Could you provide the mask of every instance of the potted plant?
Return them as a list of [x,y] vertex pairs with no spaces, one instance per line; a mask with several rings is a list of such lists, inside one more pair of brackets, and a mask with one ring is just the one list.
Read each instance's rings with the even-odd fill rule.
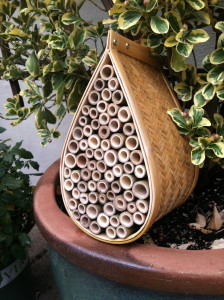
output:
[[[33,188],[28,174],[24,173],[22,169],[31,167],[38,171],[39,166],[38,163],[32,160],[33,156],[30,152],[21,147],[22,142],[18,142],[13,147],[9,143],[9,139],[5,139],[0,138],[0,295],[2,299],[11,299],[15,297],[21,299],[32,299],[31,279],[26,248],[31,246],[31,241],[28,234],[34,224],[32,202]],[[0,126],[0,135],[6,130]]]

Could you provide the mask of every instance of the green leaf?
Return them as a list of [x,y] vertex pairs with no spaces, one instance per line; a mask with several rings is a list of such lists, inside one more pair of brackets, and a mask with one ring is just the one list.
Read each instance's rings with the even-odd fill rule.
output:
[[224,142],[216,142],[218,143],[213,143],[209,145],[208,149],[214,150],[213,151],[217,157],[224,158]]
[[219,64],[224,63],[224,49],[222,48],[218,49],[217,49],[211,53],[210,58],[210,62],[215,65]]
[[78,48],[83,45],[86,35],[86,31],[82,29],[76,29],[74,32],[73,40],[75,48]]
[[30,247],[31,245],[31,240],[29,236],[25,233],[20,233],[18,237],[18,239],[22,247]]
[[175,36],[171,36],[169,37],[165,40],[164,45],[166,47],[172,47],[176,46],[178,42],[177,41],[175,38]]
[[203,10],[199,10],[201,11],[196,11],[192,12],[192,14],[197,20],[202,22],[203,23],[207,25],[209,25],[211,22],[209,14],[205,11]]
[[165,19],[161,17],[157,16],[154,16],[151,18],[150,25],[153,31],[154,32],[158,34],[163,34],[168,32],[169,28],[169,22]]
[[118,28],[124,30],[125,30],[137,24],[141,17],[142,17],[142,13],[137,11],[133,11],[129,10],[131,11],[127,11],[121,14],[118,19]]
[[203,97],[207,100],[211,100],[214,97],[215,93],[215,87],[210,83],[209,83],[203,87],[202,92]]
[[176,49],[172,48],[172,49],[171,66],[174,71],[177,72],[183,71],[187,68],[187,64],[184,57],[177,52]]
[[57,118],[61,119],[66,112],[66,110],[63,104],[61,103],[58,107],[56,111],[56,114]]
[[207,41],[210,37],[207,33],[207,32],[202,29],[195,29],[191,30],[185,37],[185,41],[186,40],[191,43],[194,44],[202,43]]
[[175,33],[178,33],[182,27],[181,17],[180,17],[179,13],[173,10],[174,11],[170,11],[164,14],[167,19],[168,20],[170,25],[172,29]]
[[197,91],[194,96],[194,105],[199,108],[203,107],[204,106],[208,103],[209,100],[206,100],[202,93],[202,89],[198,91]]
[[65,81],[62,81],[58,87],[56,94],[56,103],[59,105],[63,100],[65,85]]
[[188,43],[178,43],[176,47],[177,52],[181,55],[185,57],[189,57],[192,51],[193,47],[194,46]]
[[80,18],[73,13],[65,13],[64,15],[63,13],[62,19],[62,23],[66,25],[69,25],[73,24],[77,25],[81,23],[81,22]]
[[26,258],[26,253],[24,247],[23,247],[19,244],[13,244],[11,248],[11,253],[15,258],[23,260]]
[[0,133],[2,133],[6,131],[6,129],[2,127],[0,127]]
[[180,109],[174,108],[167,111],[167,112],[171,117],[174,122],[180,127],[185,129],[189,129],[189,127],[186,122],[186,120],[183,116],[182,111],[181,113]]
[[211,64],[210,59],[210,55],[208,55],[203,59],[202,63],[204,70],[208,72],[215,66]]
[[200,10],[204,8],[205,4],[204,1],[200,0],[186,0],[187,3],[196,10]]
[[215,28],[223,32],[224,32],[224,21],[220,21],[216,23]]
[[38,171],[39,169],[39,164],[35,161],[30,161],[30,166],[31,164],[32,168]]
[[26,67],[28,71],[31,75],[35,77],[39,75],[40,74],[40,70],[39,61],[34,51],[33,51],[28,58],[26,62]]
[[216,92],[217,96],[220,100],[224,100],[224,84],[219,85],[216,89]]
[[68,97],[67,102],[67,106],[69,110],[72,110],[77,107],[81,96],[79,92],[79,87],[80,79],[77,79],[71,92]]
[[221,66],[217,67],[216,67],[209,71],[207,75],[207,81],[213,84],[214,85],[220,84],[218,83],[221,81],[223,81],[224,77],[224,68]]
[[22,185],[23,184],[23,180],[21,179],[11,177],[6,175],[6,176],[1,179],[1,184],[5,185],[8,189],[13,190],[19,189]]
[[51,124],[55,124],[56,122],[57,121],[55,116],[54,115],[49,109],[45,108],[44,112],[45,114],[46,121]]
[[205,159],[205,151],[201,149],[201,147],[199,146],[195,148],[191,151],[191,160],[194,165],[199,165],[203,163]]
[[20,29],[19,28],[15,28],[11,30],[8,34],[10,35],[17,36],[21,38],[28,38],[28,35]]
[[148,34],[147,41],[147,46],[151,48],[157,48],[155,47],[161,46],[159,45],[163,42],[162,41],[161,37],[155,34],[150,34],[149,36]]
[[17,152],[22,158],[27,159],[32,159],[33,157],[32,153],[31,152],[26,150],[27,149],[21,148],[17,150]]

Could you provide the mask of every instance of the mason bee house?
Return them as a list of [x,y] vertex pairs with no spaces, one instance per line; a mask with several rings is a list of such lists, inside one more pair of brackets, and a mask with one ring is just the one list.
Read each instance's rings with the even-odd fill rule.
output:
[[132,242],[141,236],[158,219],[185,201],[190,194],[196,183],[198,172],[197,168],[190,163],[190,147],[187,139],[179,134],[177,129],[167,113],[168,109],[179,106],[161,70],[158,58],[149,54],[148,49],[113,32],[110,32],[106,50],[82,98],[69,130],[64,147],[61,160],[60,176],[63,200],[69,215],[76,224],[89,235],[104,242],[120,244]]

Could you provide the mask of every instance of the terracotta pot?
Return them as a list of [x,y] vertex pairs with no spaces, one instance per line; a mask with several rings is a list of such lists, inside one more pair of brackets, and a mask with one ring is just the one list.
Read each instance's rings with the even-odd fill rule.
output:
[[[34,199],[34,208],[37,225],[50,246],[57,255],[65,260],[79,270],[79,268],[88,272],[92,276],[95,274],[104,280],[117,283],[121,286],[126,285],[136,288],[137,290],[142,289],[155,294],[157,291],[166,292],[166,299],[175,299],[174,294],[168,293],[176,293],[197,295],[216,295],[215,299],[224,299],[224,250],[200,250],[196,251],[171,249],[134,243],[126,245],[111,245],[100,242],[90,237],[81,231],[66,214],[63,213],[58,206],[55,197],[55,189],[58,181],[59,165],[59,161],[56,161],[44,174],[40,180],[36,189]],[[187,298],[180,296],[184,299],[192,299],[192,295]],[[205,296],[199,299],[208,299]],[[88,287],[88,281],[84,284]],[[161,299],[156,297],[151,299]]]

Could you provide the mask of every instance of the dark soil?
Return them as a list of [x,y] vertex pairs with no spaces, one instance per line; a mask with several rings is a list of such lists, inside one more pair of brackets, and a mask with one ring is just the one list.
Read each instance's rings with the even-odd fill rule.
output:
[[146,244],[152,242],[159,246],[166,247],[172,247],[176,248],[180,245],[191,243],[193,243],[186,248],[189,250],[209,249],[213,241],[224,237],[224,225],[218,230],[210,234],[205,234],[188,226],[189,223],[195,223],[197,213],[204,215],[208,221],[212,214],[214,205],[216,205],[219,212],[224,209],[224,170],[220,170],[214,174],[207,184],[207,188],[200,187],[199,191],[196,190],[185,203],[165,216],[160,220],[156,222],[144,236],[142,242]]

